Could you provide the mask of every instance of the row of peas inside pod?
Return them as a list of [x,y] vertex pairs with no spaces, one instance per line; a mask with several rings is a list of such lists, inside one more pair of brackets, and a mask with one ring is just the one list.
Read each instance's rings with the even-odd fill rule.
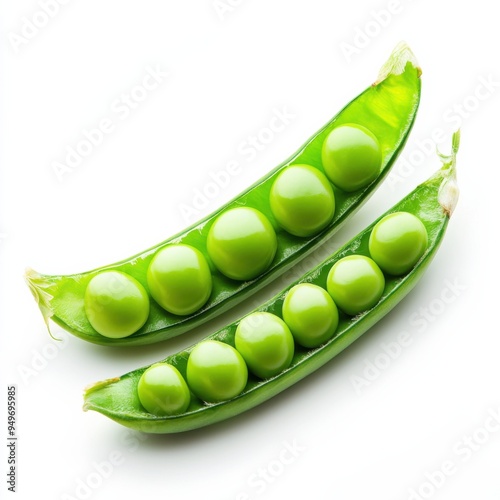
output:
[[237,326],[233,346],[213,339],[202,341],[193,348],[187,361],[186,379],[174,366],[167,363],[155,363],[143,373],[137,385],[137,394],[142,405],[151,415],[168,416],[184,413],[190,404],[192,394],[206,403],[217,403],[237,397],[245,389],[249,375],[262,379],[272,378],[288,368],[292,360],[296,346],[312,350],[333,338],[339,322],[339,314],[354,316],[376,306],[384,291],[385,275],[402,276],[409,272],[424,254],[428,245],[427,229],[419,218],[409,212],[393,212],[381,219],[371,231],[369,241],[369,256],[353,254],[340,259],[331,268],[328,274],[325,288],[311,283],[301,283],[291,288],[285,296],[281,316],[265,312],[255,312],[243,318]]
[[[250,206],[239,206],[224,211],[214,220],[205,242],[208,258],[195,246],[179,243],[168,244],[156,252],[147,269],[147,290],[139,281],[121,270],[102,270],[88,282],[84,298],[85,313],[92,327],[101,335],[110,338],[125,338],[138,331],[147,321],[150,309],[150,296],[167,312],[180,316],[190,315],[200,310],[210,298],[213,287],[212,273],[218,271],[228,278],[238,281],[254,280],[267,270],[273,261],[278,247],[278,238],[272,223],[262,212]],[[272,185],[269,195],[269,204],[277,224],[288,233],[301,238],[312,237],[324,229],[333,219],[335,212],[335,198],[333,186],[346,192],[352,192],[366,187],[379,175],[382,159],[379,142],[372,132],[361,125],[350,123],[334,127],[323,142],[321,160],[326,175],[319,169],[307,164],[292,164],[283,168]],[[351,315],[354,304],[348,306],[339,292],[331,293],[341,308]],[[377,290],[384,289],[381,274],[373,278],[378,284]],[[293,354],[293,342],[289,341],[290,350]],[[360,266],[359,262],[348,265]]]

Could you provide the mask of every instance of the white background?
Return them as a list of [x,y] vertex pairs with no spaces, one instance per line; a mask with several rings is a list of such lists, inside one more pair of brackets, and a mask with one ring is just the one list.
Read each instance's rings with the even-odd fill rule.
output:
[[[500,427],[489,416],[500,412],[498,305],[498,165],[500,81],[498,19],[489,2],[361,1],[357,2],[222,0],[217,11],[211,0],[185,2],[68,0],[42,27],[25,27],[30,20],[45,23],[39,1],[2,2],[2,121],[0,219],[2,370],[0,438],[6,439],[6,394],[9,383],[18,385],[18,499],[132,498],[153,493],[159,498],[248,499],[329,498],[387,500],[499,498]],[[429,138],[435,137],[446,152],[453,129],[462,126],[462,143],[458,161],[461,198],[442,247],[421,283],[396,309],[354,345],[316,373],[259,408],[220,424],[180,435],[149,436],[129,431],[99,414],[81,411],[84,386],[150,363],[191,344],[267,299],[288,281],[283,278],[220,319],[167,343],[131,349],[106,348],[85,343],[54,326],[52,332],[64,342],[51,340],[23,278],[24,267],[55,274],[79,272],[124,258],[159,242],[195,220],[182,213],[199,191],[211,191],[198,217],[210,213],[286,158],[343,106],[376,79],[380,67],[400,39],[409,42],[423,70],[422,102],[414,130],[393,175],[328,246],[333,251],[440,167]],[[113,128],[78,166],[58,177],[53,166],[107,117]],[[241,144],[267,126],[276,109],[294,116],[254,158],[241,153]],[[150,67],[169,74],[153,90],[134,93],[144,100],[128,111],[116,102],[141,83]],[[234,160],[240,167],[227,186],[213,190],[209,178]],[[411,340],[389,364],[383,346],[396,341],[404,331]],[[6,492],[7,448],[1,446],[2,498]],[[353,377],[365,377],[369,365],[372,379],[356,391]],[[295,455],[282,451],[295,446]],[[436,473],[444,464],[448,474]]]

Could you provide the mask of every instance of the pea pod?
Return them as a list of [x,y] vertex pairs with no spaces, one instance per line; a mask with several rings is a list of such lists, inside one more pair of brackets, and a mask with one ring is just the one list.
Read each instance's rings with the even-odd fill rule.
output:
[[[125,426],[148,433],[174,433],[202,427],[234,416],[267,400],[321,367],[357,339],[401,301],[419,281],[436,253],[445,234],[449,220],[458,198],[455,170],[455,158],[459,139],[458,132],[454,135],[452,156],[444,158],[443,167],[431,178],[419,186],[386,213],[322,263],[255,311],[274,314],[279,317],[283,315],[283,305],[290,289],[296,285],[307,283],[326,289],[328,276],[332,267],[342,259],[351,256],[369,256],[369,241],[372,230],[381,219],[396,212],[406,212],[420,219],[427,232],[428,243],[422,256],[407,273],[401,276],[385,275],[385,285],[380,300],[371,308],[354,316],[340,315],[338,326],[333,336],[319,347],[307,348],[296,345],[294,355],[290,365],[279,373],[263,380],[251,375],[243,391],[235,397],[226,401],[208,404],[193,396],[187,409],[180,414],[169,416],[156,416],[149,413],[141,406],[137,391],[138,382],[147,367],[136,370],[116,378],[97,383],[86,390],[84,409],[97,411]],[[167,357],[163,362],[176,368],[184,378],[190,376],[186,372],[188,360],[195,346]],[[237,321],[209,336],[208,340],[213,340],[238,347],[234,337],[241,321]]]
[[[28,268],[26,279],[50,331],[49,319],[81,339],[104,345],[136,345],[153,343],[176,336],[201,324],[232,307],[273,280],[315,249],[342,226],[365,202],[386,176],[404,145],[414,122],[420,99],[420,69],[408,47],[402,43],[394,52],[381,70],[378,80],[348,104],[293,155],[240,195],[201,221],[158,245],[128,259],[87,272],[69,275],[42,275]],[[366,186],[351,192],[332,186],[335,197],[334,213],[327,225],[311,236],[295,236],[278,224],[270,204],[270,191],[277,177],[287,166],[294,164],[307,165],[325,173],[322,161],[322,146],[327,136],[335,127],[351,123],[367,127],[379,141],[381,154],[381,166],[375,178]],[[128,288],[143,285],[142,296],[148,289],[148,269],[154,256],[169,243],[179,243],[188,245],[201,253],[209,264],[212,286],[205,286],[196,310],[186,308],[184,304],[175,303],[174,313],[169,312],[152,299],[145,308],[139,303],[134,304],[140,312],[139,319],[144,316],[144,321],[133,321],[132,329],[125,337],[113,331],[113,339],[98,333],[96,324],[89,321],[85,307],[85,293],[90,281],[101,272],[110,270],[122,272],[114,277],[124,281],[123,273],[135,280],[123,284]],[[211,260],[207,241],[211,228],[220,215],[235,207],[249,207],[258,210],[269,227],[268,231],[276,233],[275,253],[270,252],[262,258],[269,260],[266,268],[258,270],[258,275],[250,278],[236,270],[236,278],[228,272],[229,277],[218,270],[213,260],[219,257],[214,251]],[[240,258],[236,264],[253,260]],[[185,292],[189,298],[194,294]]]

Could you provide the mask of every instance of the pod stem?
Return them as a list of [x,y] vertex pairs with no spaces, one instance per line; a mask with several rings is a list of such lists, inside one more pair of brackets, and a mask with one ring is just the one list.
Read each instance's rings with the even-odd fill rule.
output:
[[84,394],[85,402],[83,407],[83,411],[87,411],[92,409],[92,404],[85,400],[88,395],[105,387],[116,382],[120,381],[120,377],[114,377],[94,383],[88,386],[84,390]]
[[418,77],[420,77],[422,71],[415,56],[405,41],[401,41],[394,49],[389,58],[381,68],[378,75],[377,80],[372,84],[375,86],[382,82],[390,75],[398,75],[403,73],[408,63],[417,69]]
[[438,201],[449,218],[451,216],[459,199],[459,190],[457,182],[456,167],[456,158],[460,143],[460,129],[454,132],[452,139],[452,149],[451,154],[447,155],[443,154],[438,151],[438,155],[443,163],[443,166],[440,172],[443,179],[438,192]]
[[27,268],[25,272],[24,278],[38,305],[50,336],[55,340],[59,340],[51,334],[49,319],[54,315],[54,311],[51,302],[53,298],[53,295],[50,290],[50,283],[45,278],[45,277],[31,268]]

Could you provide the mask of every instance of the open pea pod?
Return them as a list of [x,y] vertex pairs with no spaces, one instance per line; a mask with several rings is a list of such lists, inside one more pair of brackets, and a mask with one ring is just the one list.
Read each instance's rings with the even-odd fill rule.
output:
[[[388,173],[407,140],[417,112],[421,92],[420,69],[407,45],[400,44],[381,70],[377,81],[356,97],[288,159],[237,197],[204,219],[156,246],[128,259],[90,271],[71,275],[42,275],[28,268],[26,279],[48,327],[50,319],[79,338],[102,345],[136,345],[153,343],[176,336],[201,324],[232,307],[273,280],[311,252],[341,227],[368,199]],[[120,271],[134,278],[148,291],[147,269],[157,252],[172,243],[187,244],[199,250],[210,266],[212,286],[208,300],[197,310],[187,315],[174,314],[164,309],[154,299],[149,299],[149,314],[143,326],[128,336],[121,338],[110,338],[97,332],[87,317],[85,307],[85,293],[90,280],[101,272],[112,270]],[[337,126],[351,123],[367,128],[378,140],[381,153],[381,167],[376,177],[367,186],[352,192],[346,192],[332,184],[335,200],[335,211],[328,224],[312,236],[307,237],[295,236],[284,230],[277,222],[270,205],[270,191],[280,171],[293,164],[306,164],[324,173],[322,161],[322,147],[326,137]],[[252,279],[234,280],[221,273],[209,257],[207,247],[207,235],[218,216],[232,208],[245,206],[256,209],[270,222],[276,233],[277,247],[274,257],[265,270]]]
[[[245,411],[267,400],[321,367],[357,339],[401,301],[418,282],[436,253],[445,234],[449,219],[458,199],[455,170],[455,155],[458,148],[458,133],[455,133],[452,157],[444,157],[443,167],[432,177],[422,184],[344,246],[315,268],[256,310],[283,317],[283,306],[289,290],[299,284],[308,283],[326,289],[331,268],[342,259],[353,255],[369,257],[369,240],[374,226],[388,215],[397,212],[406,212],[420,219],[427,231],[428,243],[419,259],[409,271],[399,276],[392,276],[385,273],[385,285],[381,296],[374,306],[354,316],[341,314],[337,329],[331,338],[318,347],[307,349],[296,344],[291,364],[276,375],[263,379],[250,375],[242,392],[232,399],[209,405],[193,395],[186,410],[180,414],[169,416],[156,416],[148,412],[141,404],[138,394],[138,383],[147,366],[119,377],[96,383],[86,390],[84,409],[97,411],[125,426],[148,433],[172,433],[190,430],[218,422]],[[175,367],[188,382],[187,366],[190,355],[198,344],[178,353],[168,356],[163,362]],[[234,336],[241,321],[236,321],[206,338],[238,347]]]

